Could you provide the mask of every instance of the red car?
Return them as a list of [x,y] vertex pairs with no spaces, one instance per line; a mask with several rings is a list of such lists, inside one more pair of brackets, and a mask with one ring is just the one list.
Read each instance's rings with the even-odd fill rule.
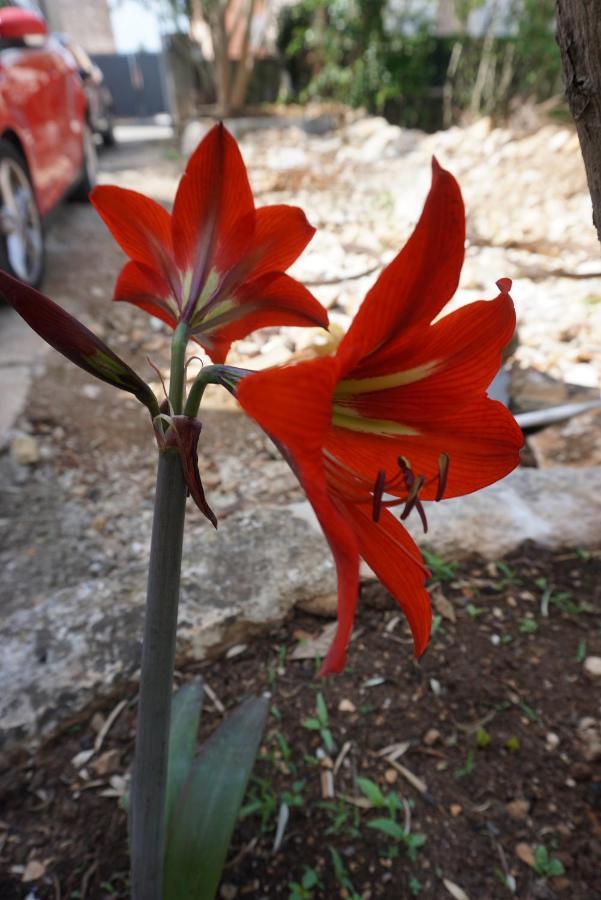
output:
[[44,20],[37,14],[25,8],[4,5],[0,0],[0,267],[32,286],[41,283],[44,261],[43,217],[66,195],[71,192],[77,199],[85,199],[96,181],[96,150],[93,132],[88,122],[86,95],[74,61],[60,43],[49,35]]

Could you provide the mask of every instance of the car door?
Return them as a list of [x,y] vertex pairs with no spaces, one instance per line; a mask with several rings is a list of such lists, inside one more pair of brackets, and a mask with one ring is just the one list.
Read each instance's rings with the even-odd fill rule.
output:
[[51,39],[43,37],[35,46],[25,44],[0,48],[0,89],[8,117],[13,120],[27,146],[27,155],[39,207],[42,213],[49,209],[75,180],[82,158],[82,141],[81,122],[77,115],[75,88],[71,87],[72,73],[61,53],[52,46]]

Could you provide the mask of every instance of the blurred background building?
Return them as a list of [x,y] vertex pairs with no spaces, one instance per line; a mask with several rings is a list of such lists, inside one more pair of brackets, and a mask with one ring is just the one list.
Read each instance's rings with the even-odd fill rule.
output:
[[90,53],[114,53],[116,49],[112,23],[107,0],[40,0],[40,6],[52,31],[68,34],[74,41],[81,45]]

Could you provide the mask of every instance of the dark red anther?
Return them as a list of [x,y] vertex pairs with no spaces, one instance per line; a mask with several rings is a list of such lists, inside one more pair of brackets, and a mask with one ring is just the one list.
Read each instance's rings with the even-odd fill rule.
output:
[[379,520],[382,504],[382,500],[385,486],[386,475],[384,470],[380,470],[377,475],[373,490],[373,502],[372,515],[373,521],[377,523]]
[[420,518],[424,532],[424,533],[428,533],[428,525],[425,511],[421,501],[417,498],[415,505],[415,507]]
[[411,468],[407,459],[403,456],[399,456],[397,461],[407,490],[410,491],[415,479]]
[[438,480],[438,485],[435,499],[436,503],[442,499],[446,488],[448,476],[449,462],[449,456],[445,453],[441,453],[438,462],[439,467]]
[[401,520],[405,520],[407,518],[411,511],[418,501],[418,495],[423,486],[425,480],[423,475],[420,475],[416,480],[411,472],[412,481],[408,496],[401,516]]

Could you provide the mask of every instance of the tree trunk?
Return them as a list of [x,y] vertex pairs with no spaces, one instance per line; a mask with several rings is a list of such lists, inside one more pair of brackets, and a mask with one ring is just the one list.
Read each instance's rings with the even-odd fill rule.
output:
[[258,0],[248,0],[245,15],[244,31],[240,55],[232,85],[229,99],[232,110],[237,111],[243,107],[246,100],[248,87],[254,66],[254,54],[250,45],[251,30]]
[[210,21],[211,33],[213,45],[217,102],[218,115],[227,116],[230,112],[230,86],[231,72],[229,54],[229,39],[226,22],[227,4],[220,1],[213,5],[213,14]]
[[601,0],[556,0],[557,14],[557,40],[561,54],[567,100],[576,125],[585,165],[593,209],[593,222],[596,228],[598,237],[601,243]]

